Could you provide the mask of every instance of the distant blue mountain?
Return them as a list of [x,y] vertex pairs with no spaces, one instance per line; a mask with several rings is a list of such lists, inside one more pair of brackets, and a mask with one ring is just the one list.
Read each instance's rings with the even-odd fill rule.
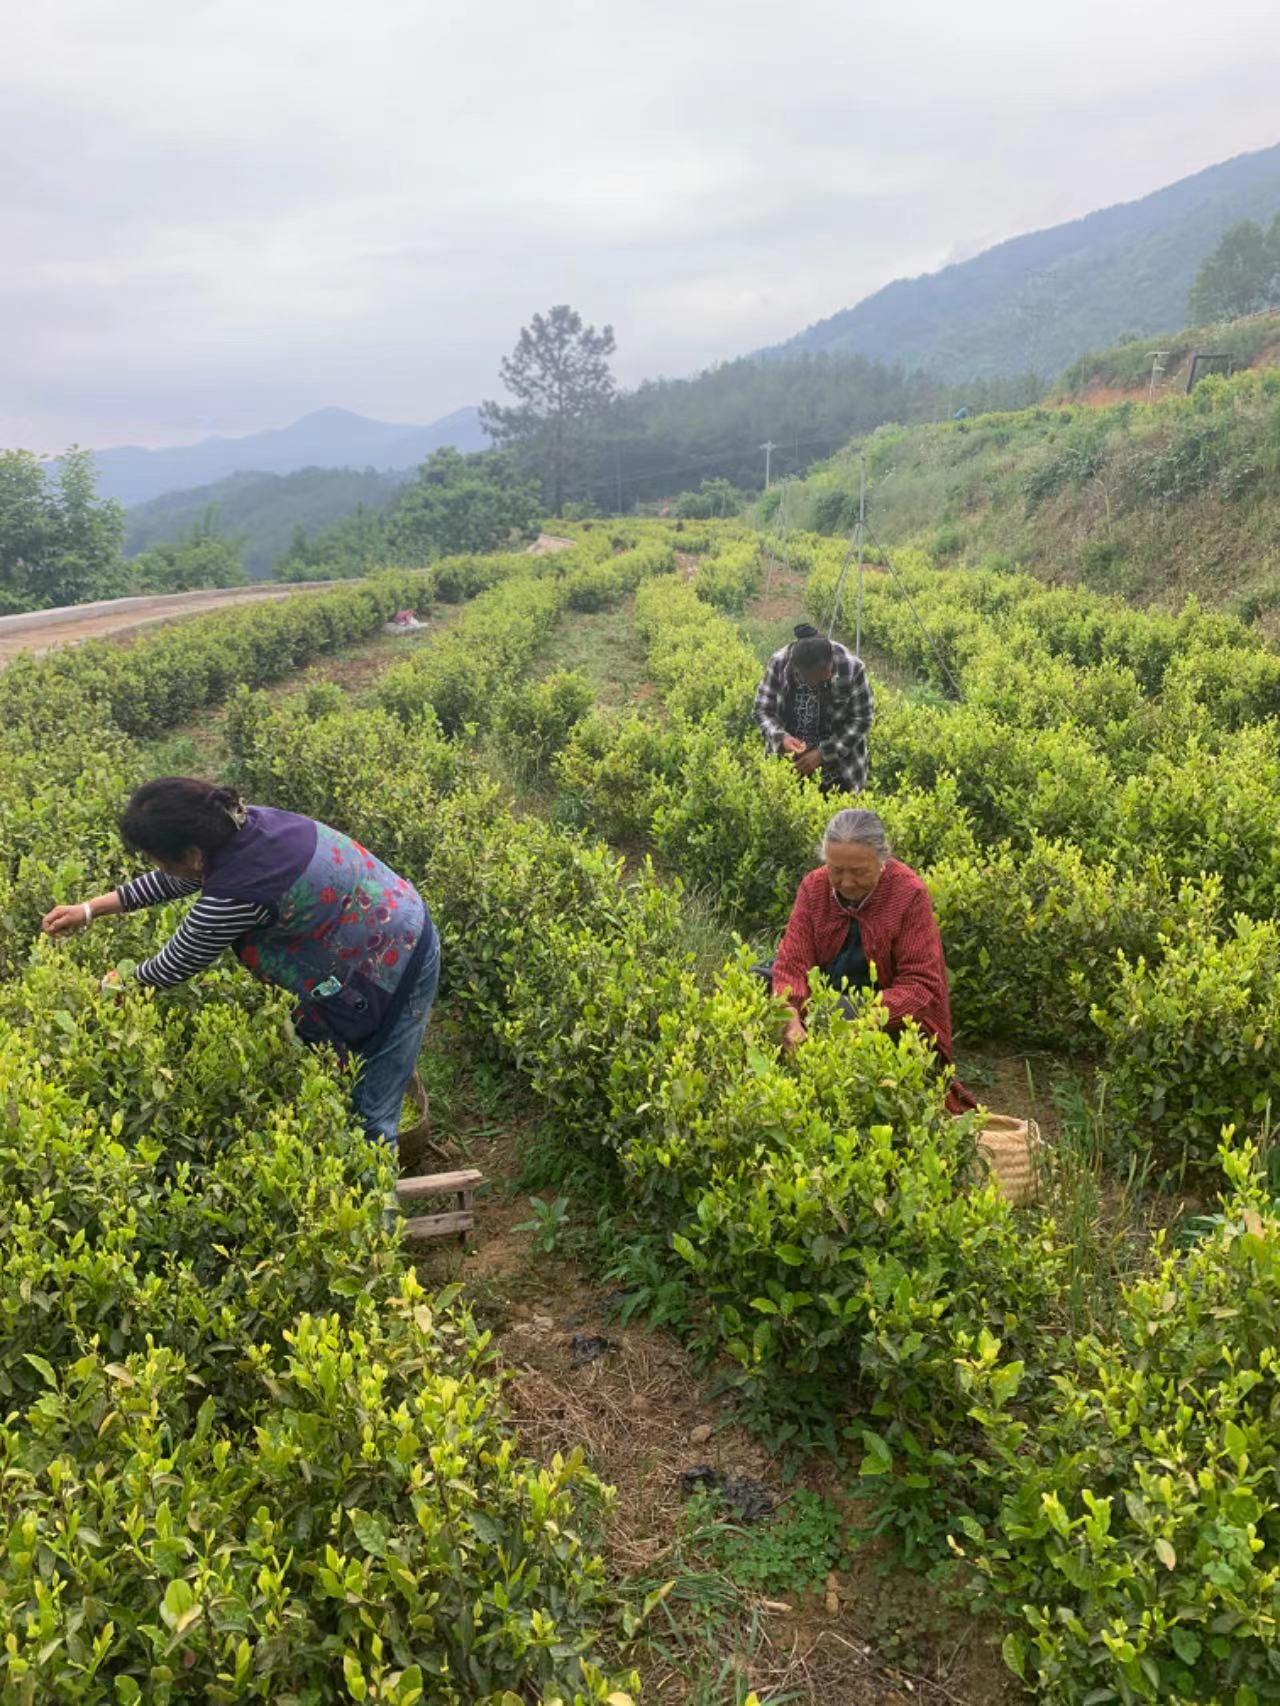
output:
[[206,486],[238,473],[290,474],[305,468],[343,468],[386,472],[412,469],[436,449],[450,447],[466,452],[489,447],[475,407],[464,407],[425,427],[378,421],[336,407],[315,411],[289,426],[239,438],[211,438],[192,445],[152,450],[138,447],[121,447],[95,452],[102,494],[131,506],[173,491]]
[[1269,220],[1280,211],[1280,149],[1280,144],[1216,165],[1133,202],[1112,206],[1070,223],[1014,238],[935,274],[899,280],[765,353],[771,356],[829,353],[855,354],[924,371],[951,383],[1023,373],[1056,374],[1084,353],[1122,340],[1175,330],[1187,324],[1189,289],[1201,264],[1229,226],[1244,219]]

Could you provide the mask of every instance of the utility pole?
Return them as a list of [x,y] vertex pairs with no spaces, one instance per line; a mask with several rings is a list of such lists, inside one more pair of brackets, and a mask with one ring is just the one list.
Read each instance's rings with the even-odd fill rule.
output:
[[865,455],[860,455],[860,486],[859,517],[857,527],[857,571],[855,637],[855,655],[861,656],[864,566],[863,562],[864,552],[866,502],[866,472]]
[[865,455],[860,455],[860,489],[858,519],[837,583],[831,616],[827,631],[828,638],[833,638],[850,570],[856,556],[855,654],[860,655],[861,649],[864,555],[866,531],[866,472]]
[[1163,364],[1164,358],[1171,352],[1163,351],[1158,351],[1151,354],[1152,366],[1149,385],[1148,402],[1153,402],[1156,385],[1158,377],[1163,375],[1165,371]]
[[764,452],[766,460],[765,469],[765,490],[769,489],[770,483],[771,456],[773,451],[779,447],[771,440],[758,447]]
[[[790,569],[788,540],[789,534],[788,500],[789,496],[790,482],[789,478],[784,478],[782,496],[776,515],[777,525],[780,531],[784,564]],[[777,565],[774,555],[771,551],[764,596],[768,596],[771,586],[773,572]]]
[[620,451],[619,442],[615,439],[613,447],[614,453],[617,501],[617,514],[622,515],[622,481]]

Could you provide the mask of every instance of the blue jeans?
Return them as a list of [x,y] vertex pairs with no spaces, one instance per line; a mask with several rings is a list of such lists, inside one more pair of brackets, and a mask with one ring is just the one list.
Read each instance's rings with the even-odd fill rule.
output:
[[391,1026],[375,1034],[358,1054],[361,1066],[351,1098],[369,1137],[395,1144],[404,1097],[413,1078],[439,982],[441,959],[439,933],[431,924],[432,935],[416,977],[399,1012]]

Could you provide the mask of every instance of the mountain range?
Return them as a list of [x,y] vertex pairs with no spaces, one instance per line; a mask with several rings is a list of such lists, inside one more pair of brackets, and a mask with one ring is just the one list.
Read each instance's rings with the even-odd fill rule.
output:
[[1118,204],[1061,225],[1008,240],[967,261],[918,278],[898,280],[765,353],[774,358],[806,353],[857,353],[926,370],[935,379],[957,382],[1027,372],[1053,376],[1086,351],[1133,337],[1175,330],[1187,323],[1189,289],[1201,264],[1229,226],[1244,219],[1269,220],[1280,210],[1280,144],[1208,168],[1135,201]]
[[[919,278],[898,280],[774,348],[683,381],[642,386],[620,398],[604,437],[601,466],[584,481],[589,495],[625,490],[651,499],[716,474],[750,487],[759,478],[759,443],[774,438],[790,474],[880,421],[928,418],[935,408],[1011,406],[993,393],[1023,374],[1052,378],[1087,352],[1131,338],[1167,334],[1186,324],[1189,289],[1200,266],[1229,226],[1246,217],[1267,221],[1280,210],[1280,144],[1218,164],[1143,197],[1058,226],[1010,239],[965,262]],[[131,549],[186,530],[211,504],[244,532],[258,573],[297,523],[320,527],[340,513],[355,474],[368,477],[357,502],[389,502],[395,482],[441,445],[471,451],[488,445],[475,408],[463,408],[425,427],[390,423],[327,407],[282,429],[161,450],[121,448],[96,453],[102,491],[131,507]],[[327,490],[322,470],[340,470]],[[173,493],[161,506],[146,502]]]
[[157,449],[128,446],[95,452],[100,492],[130,506],[175,490],[206,486],[238,473],[289,474],[305,468],[344,468],[387,472],[411,469],[442,446],[470,452],[489,446],[475,407],[464,407],[426,426],[381,422],[341,408],[325,408],[307,415],[288,426],[237,438],[214,437],[190,445]]

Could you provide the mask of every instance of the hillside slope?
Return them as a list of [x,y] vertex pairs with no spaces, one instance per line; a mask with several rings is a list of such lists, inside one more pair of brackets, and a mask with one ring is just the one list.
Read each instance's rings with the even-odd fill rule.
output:
[[165,494],[128,510],[124,552],[131,557],[159,543],[188,537],[212,512],[219,533],[243,542],[242,562],[252,579],[268,578],[277,558],[287,550],[298,525],[313,533],[362,506],[376,511],[386,506],[411,475],[326,468],[308,468],[289,474],[239,473],[211,484]]
[[860,353],[923,368],[937,378],[955,380],[1034,371],[1046,376],[1061,371],[1080,351],[1185,322],[1189,290],[1201,262],[1229,226],[1243,218],[1268,219],[1280,210],[1280,149],[1278,145],[1212,167],[1136,201],[1107,208],[1070,223],[1011,239],[965,262],[915,279],[899,280],[787,341],[776,353],[835,351]]
[[870,529],[885,546],[921,542],[940,560],[1029,569],[1051,582],[1075,581],[1138,601],[1179,604],[1188,594],[1249,616],[1280,609],[1280,369],[1270,368],[1202,382],[1191,396],[1169,395],[1151,405],[1126,401],[1107,407],[1070,404],[914,427],[884,427],[789,491],[788,523],[832,531],[851,528],[856,517],[860,450],[866,454]]
[[[1198,352],[1230,356],[1235,370],[1280,365],[1280,313],[1257,315],[1224,324],[1196,327],[1173,333],[1161,332],[1145,338],[1126,340],[1078,358],[1060,377],[1054,395],[1063,399],[1090,398],[1121,393],[1148,400],[1155,394],[1186,391],[1192,361]],[[1160,356],[1159,369],[1152,384],[1153,356]]]
[[285,427],[237,438],[213,438],[191,445],[154,450],[137,447],[121,447],[95,452],[102,494],[131,506],[169,492],[202,486],[241,472],[288,473],[315,467],[388,471],[411,469],[440,447],[452,447],[465,452],[488,447],[476,410],[468,406],[424,427],[376,421],[337,407],[317,411]]

